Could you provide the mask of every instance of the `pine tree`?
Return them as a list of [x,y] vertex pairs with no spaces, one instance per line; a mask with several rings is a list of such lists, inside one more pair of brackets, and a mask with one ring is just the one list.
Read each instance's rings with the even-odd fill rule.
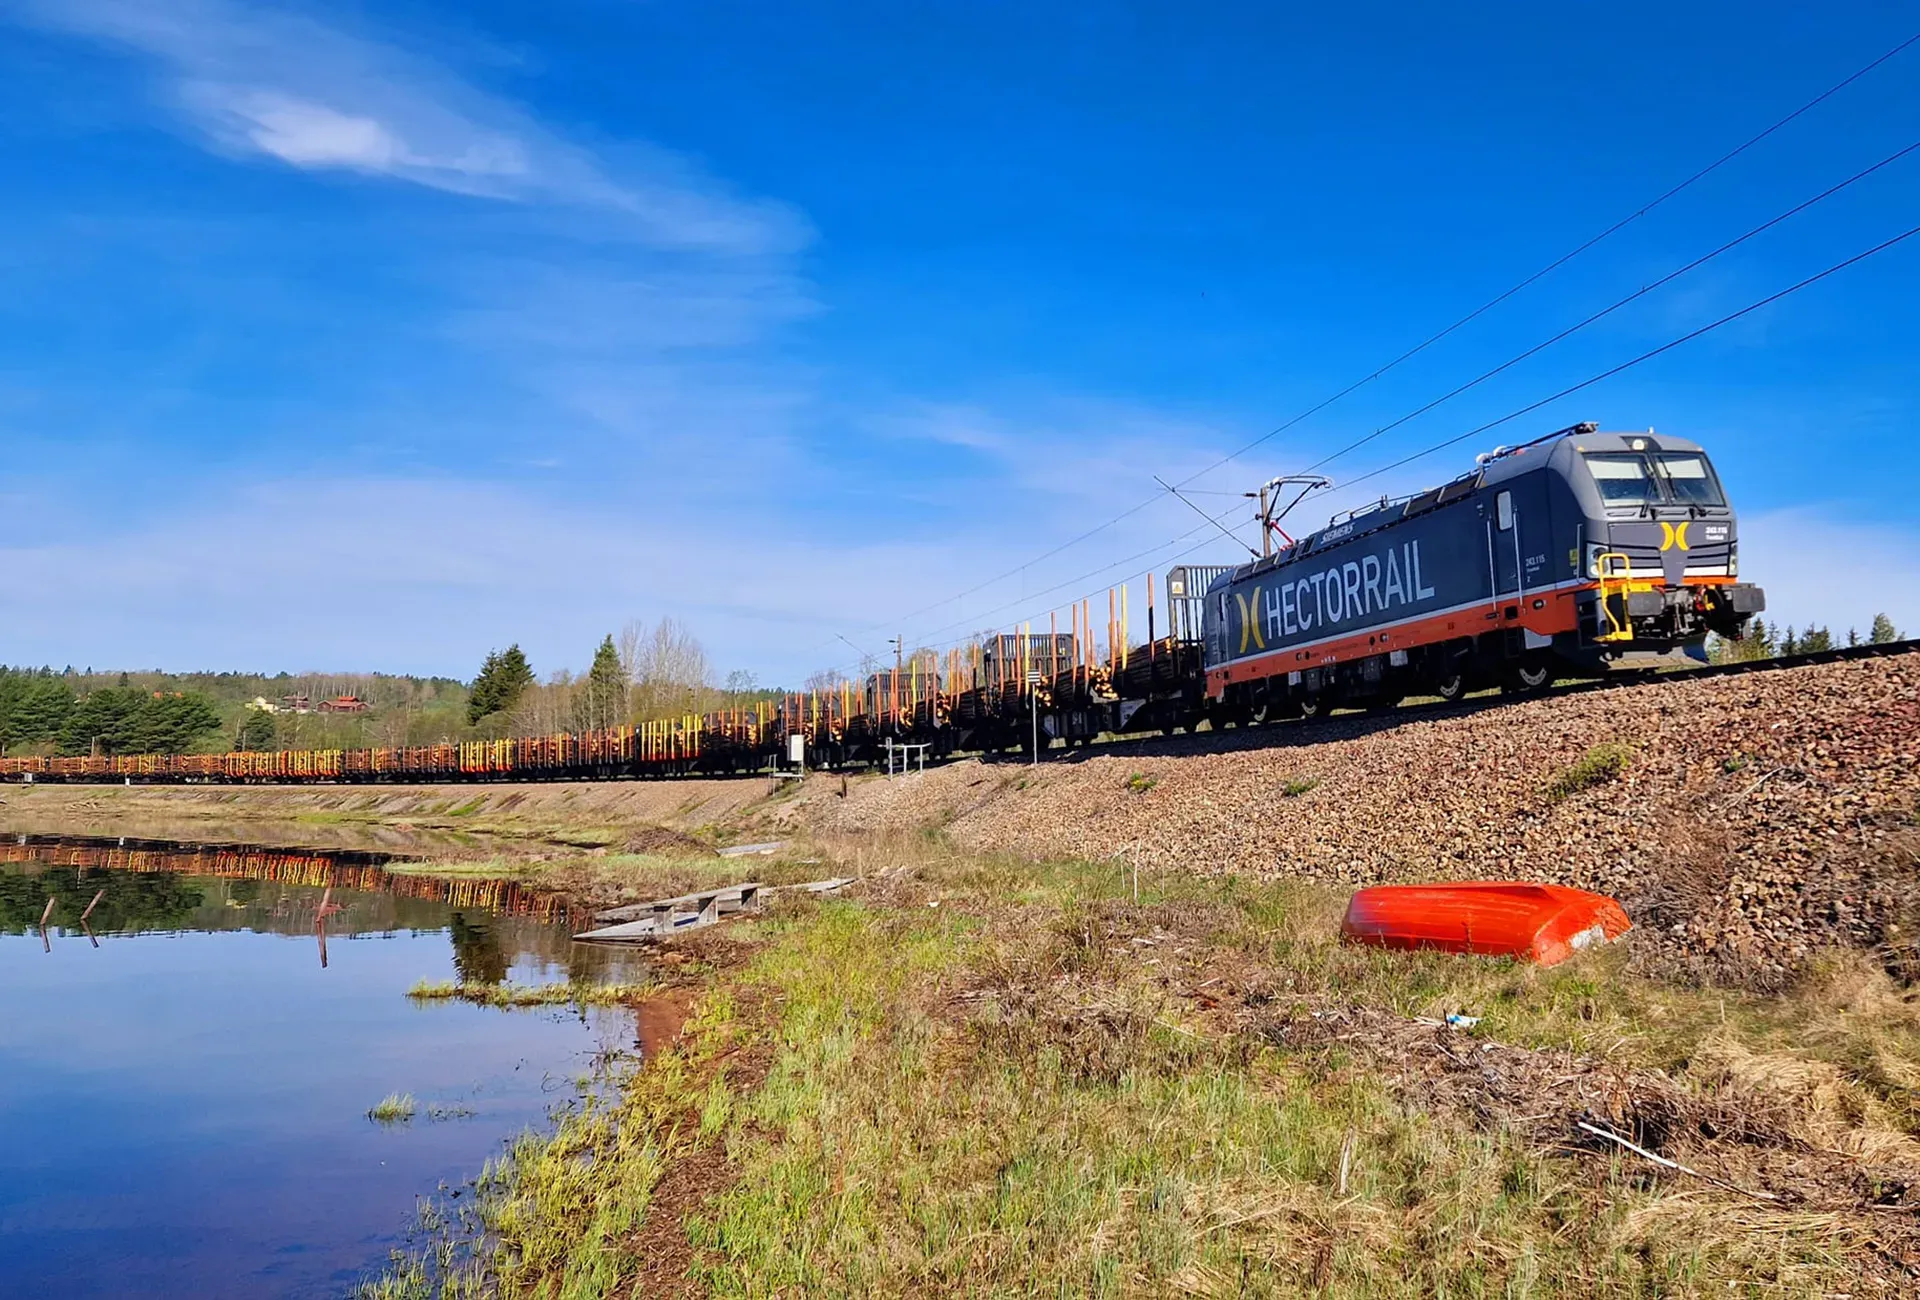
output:
[[1780,642],[1779,655],[1788,656],[1799,653],[1799,641],[1792,625],[1789,625]]
[[576,724],[588,728],[605,728],[619,725],[626,720],[628,679],[612,636],[608,635],[597,649],[587,676],[575,705]]
[[275,749],[276,727],[272,715],[256,708],[248,708],[238,734],[236,749],[245,752],[271,752]]
[[468,723],[473,724],[499,708],[501,656],[499,652],[490,650],[486,657],[469,693],[468,706]]
[[497,711],[510,711],[534,683],[534,674],[525,655],[516,642],[501,654],[498,668],[500,697],[496,706]]
[[1879,613],[1874,616],[1868,638],[1870,644],[1886,644],[1903,639],[1902,634],[1885,613]]
[[1827,651],[1833,648],[1832,638],[1828,629],[1824,626],[1814,626],[1810,625],[1799,641],[1799,653],[1811,653]]
[[1856,628],[1849,627],[1846,636],[1846,643],[1848,647],[1857,647],[1860,643],[1860,638]]

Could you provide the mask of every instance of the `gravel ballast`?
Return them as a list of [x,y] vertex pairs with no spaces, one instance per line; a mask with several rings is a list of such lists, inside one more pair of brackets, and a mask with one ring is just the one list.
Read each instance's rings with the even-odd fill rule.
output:
[[848,832],[943,827],[963,847],[1047,857],[1124,858],[1146,871],[1305,877],[1348,885],[1431,879],[1527,879],[1569,884],[1618,897],[1637,925],[1636,960],[1716,978],[1780,980],[1820,947],[1904,943],[1920,847],[1920,655],[1910,655],[1392,715],[1115,746],[1074,761],[959,763],[914,777],[859,781],[841,798],[837,779],[814,783],[785,813],[820,830]]

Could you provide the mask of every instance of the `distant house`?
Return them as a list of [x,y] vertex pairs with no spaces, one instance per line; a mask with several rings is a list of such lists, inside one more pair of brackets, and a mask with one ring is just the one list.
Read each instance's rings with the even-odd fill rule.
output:
[[343,694],[330,699],[322,700],[318,706],[318,711],[324,713],[361,713],[367,711],[369,705],[353,694]]
[[313,712],[310,697],[304,694],[292,694],[281,697],[280,706],[282,710],[301,714]]

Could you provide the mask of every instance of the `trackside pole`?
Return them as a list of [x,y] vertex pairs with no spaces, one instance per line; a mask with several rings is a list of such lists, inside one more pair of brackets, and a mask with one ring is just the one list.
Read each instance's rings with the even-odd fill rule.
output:
[[1026,676],[1030,705],[1030,715],[1032,724],[1033,766],[1039,763],[1039,754],[1037,716],[1037,686],[1042,678],[1038,671],[1029,671]]

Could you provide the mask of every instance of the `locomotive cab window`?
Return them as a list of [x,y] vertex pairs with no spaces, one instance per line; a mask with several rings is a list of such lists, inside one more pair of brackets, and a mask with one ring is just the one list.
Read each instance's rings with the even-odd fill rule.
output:
[[1710,462],[1701,453],[1685,452],[1647,454],[1628,452],[1620,453],[1587,453],[1584,459],[1600,491],[1604,503],[1609,506],[1679,505],[1684,506],[1725,507],[1725,496]]
[[1655,478],[1646,456],[1638,453],[1588,453],[1585,457],[1586,464],[1598,487],[1604,503],[1609,506],[1631,506],[1657,504],[1663,499],[1659,483]]
[[1514,522],[1514,513],[1511,492],[1503,491],[1496,495],[1496,516],[1498,529],[1503,532],[1511,530]]
[[1710,464],[1704,456],[1696,453],[1668,453],[1655,458],[1663,484],[1671,500],[1677,504],[1710,507],[1723,507],[1725,503],[1724,493]]

